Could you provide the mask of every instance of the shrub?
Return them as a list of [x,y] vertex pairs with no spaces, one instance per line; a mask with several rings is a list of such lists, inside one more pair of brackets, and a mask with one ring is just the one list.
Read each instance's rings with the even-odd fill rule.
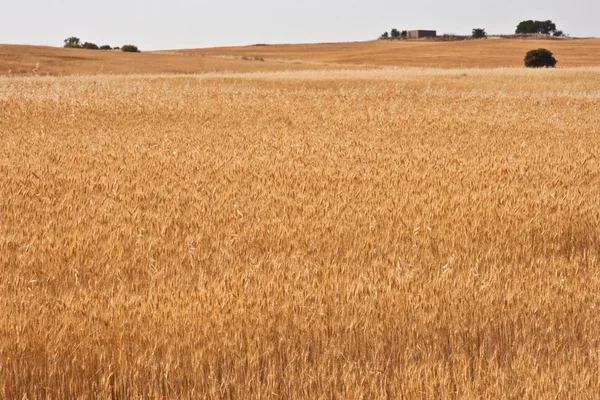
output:
[[137,46],[131,45],[125,45],[121,47],[121,51],[126,52],[133,52],[137,53],[140,52],[140,51]]
[[112,50],[111,46],[109,45],[102,45],[104,46],[100,46],[100,50]]
[[487,36],[485,29],[479,28],[474,28],[472,31],[472,36],[470,36],[474,39],[486,38]]
[[380,37],[380,39],[387,39],[389,38],[389,34],[387,31],[383,33]]
[[74,37],[70,37],[64,40],[64,47],[67,48],[81,48],[80,38]]
[[85,42],[83,46],[83,48],[93,50],[98,50],[99,48],[96,44],[88,42]]
[[530,50],[526,55],[524,59],[524,63],[526,67],[532,68],[549,67],[555,67],[557,61],[549,50],[542,48],[534,50]]

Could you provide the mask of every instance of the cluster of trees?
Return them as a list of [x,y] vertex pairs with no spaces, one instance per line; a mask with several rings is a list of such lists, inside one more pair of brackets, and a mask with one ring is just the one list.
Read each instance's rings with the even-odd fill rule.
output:
[[109,45],[105,45],[99,46],[95,43],[87,42],[82,43],[80,38],[72,36],[64,40],[64,48],[77,48],[95,50],[120,50],[126,52],[140,52],[137,46],[131,45],[125,45],[121,47],[114,47],[114,48]]
[[556,24],[549,20],[545,21],[541,21],[527,20],[519,23],[516,29],[515,34],[544,34],[548,35],[551,34],[557,37],[564,36],[563,31],[556,29]]
[[[544,34],[548,35],[551,34],[556,37],[566,36],[562,30],[557,30],[556,26],[557,25],[550,20],[542,21],[527,20],[519,23],[515,32],[517,34]],[[394,28],[389,32],[384,32],[380,37],[380,39],[407,39],[407,30],[400,31]],[[476,39],[486,38],[487,36],[485,29],[479,28],[473,28],[471,38]]]
[[387,31],[383,33],[380,37],[380,39],[406,39],[408,34],[406,30],[404,30],[400,31],[395,28],[394,28],[388,33]]

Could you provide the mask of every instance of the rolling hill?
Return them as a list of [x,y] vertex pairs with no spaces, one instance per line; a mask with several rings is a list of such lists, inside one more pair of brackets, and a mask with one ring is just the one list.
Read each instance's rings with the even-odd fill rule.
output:
[[545,40],[489,39],[447,42],[421,40],[411,41],[375,41],[344,43],[282,45],[229,47],[183,50],[181,53],[210,56],[220,55],[241,56],[258,56],[270,60],[277,60],[328,63],[357,64],[409,67],[453,68],[500,67],[523,67],[523,57],[528,50],[544,47],[553,52],[558,61],[558,67],[600,66],[600,39]]
[[600,66],[600,39],[542,40],[489,39],[451,42],[423,41],[379,41],[309,44],[257,45],[249,46],[208,48],[145,52],[138,54],[124,53],[116,51],[98,51],[22,45],[0,45],[0,75],[79,75],[102,74],[178,74],[216,72],[262,72],[292,70],[350,69],[384,67],[471,68],[522,67],[524,55],[528,50],[543,47],[553,52],[558,61],[557,67],[573,67]]
[[235,57],[217,55],[205,56],[190,53],[186,54],[178,52],[157,52],[125,53],[117,51],[107,51],[59,48],[42,46],[14,45],[0,45],[0,76],[13,75],[49,75],[53,76],[74,75],[119,74],[185,74],[215,72],[261,72],[288,70],[325,69],[338,68],[337,65],[294,63],[287,61],[271,61],[267,62],[241,56]]

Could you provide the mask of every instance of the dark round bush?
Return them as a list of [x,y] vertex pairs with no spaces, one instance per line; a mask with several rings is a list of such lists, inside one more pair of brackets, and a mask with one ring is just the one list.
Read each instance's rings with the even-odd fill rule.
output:
[[131,45],[125,45],[121,47],[121,51],[126,52],[136,52],[134,53],[140,52],[137,46]]
[[555,67],[557,61],[549,50],[542,48],[534,50],[530,50],[526,55],[524,59],[524,63],[526,67],[532,68],[551,67]]

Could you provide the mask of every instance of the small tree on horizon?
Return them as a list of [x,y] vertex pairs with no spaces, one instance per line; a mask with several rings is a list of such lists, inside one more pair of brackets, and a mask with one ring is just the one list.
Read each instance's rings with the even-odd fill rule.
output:
[[393,38],[397,38],[401,36],[400,30],[399,32],[396,28],[395,28],[391,30],[391,37]]
[[387,39],[389,38],[389,34],[387,31],[383,33],[380,37],[380,39]]
[[487,34],[484,28],[474,28],[472,31],[472,38],[475,39],[487,38]]
[[126,52],[130,52],[139,53],[140,51],[137,46],[133,45],[125,45],[121,47],[121,51]]
[[72,36],[64,40],[64,47],[67,48],[81,48],[82,46],[80,42],[80,38]]
[[94,50],[98,50],[99,48],[95,43],[85,42],[82,47],[86,49]]

